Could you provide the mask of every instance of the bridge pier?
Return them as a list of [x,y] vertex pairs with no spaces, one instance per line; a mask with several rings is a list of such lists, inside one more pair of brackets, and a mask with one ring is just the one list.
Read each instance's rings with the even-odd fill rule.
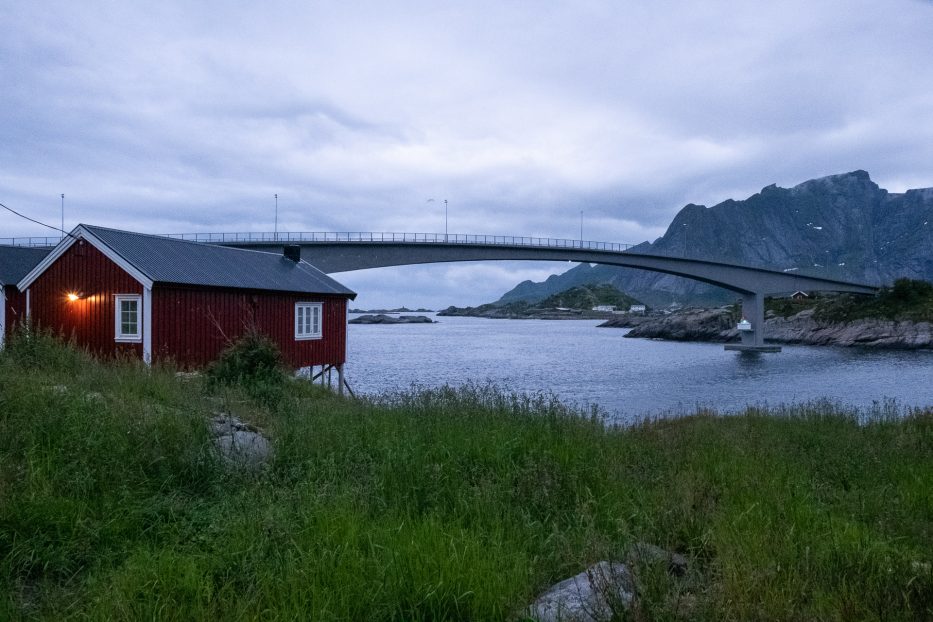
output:
[[749,352],[781,352],[780,346],[764,345],[764,293],[751,293],[742,295],[742,317],[751,324],[751,330],[741,331],[742,344],[730,344],[725,346],[726,350]]
[[742,298],[742,317],[752,324],[752,330],[742,332],[742,344],[749,346],[760,346],[764,345],[764,294],[754,293],[756,294],[745,294]]

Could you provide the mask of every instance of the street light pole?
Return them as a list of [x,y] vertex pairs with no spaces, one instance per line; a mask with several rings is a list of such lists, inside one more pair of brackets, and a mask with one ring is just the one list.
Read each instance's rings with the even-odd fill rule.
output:
[[278,197],[277,193],[274,194],[275,202],[275,209],[274,232],[274,240],[277,241],[277,223],[278,201]]
[[582,248],[583,238],[583,212],[581,209],[580,214],[580,236],[581,246]]
[[65,196],[62,192],[61,197],[61,226],[62,236],[63,238],[65,234],[64,227],[64,200]]
[[448,240],[448,200],[446,199],[444,200],[445,208],[445,244]]
[[688,227],[687,223],[683,223],[684,231],[684,238],[683,257],[686,258],[687,254],[687,239]]

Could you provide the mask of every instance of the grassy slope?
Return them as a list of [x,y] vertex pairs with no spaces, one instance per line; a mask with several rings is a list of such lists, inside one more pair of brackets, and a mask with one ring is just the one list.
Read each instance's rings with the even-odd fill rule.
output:
[[828,322],[847,322],[861,319],[906,320],[921,322],[933,322],[933,283],[918,280],[900,279],[890,287],[881,288],[877,294],[870,296],[845,294],[821,295],[799,301],[788,298],[770,298],[766,300],[766,310],[770,310],[783,317],[788,317],[806,309],[812,308],[816,319]]
[[[731,418],[702,415],[619,430],[571,415],[551,400],[510,397],[484,388],[397,395],[378,404],[342,400],[294,383],[267,393],[261,405],[235,390],[213,395],[197,383],[179,383],[169,369],[148,371],[130,363],[101,365],[40,341],[32,349],[17,345],[0,355],[0,618],[80,619],[509,619],[548,585],[601,559],[616,558],[636,539],[686,553],[693,569],[682,584],[646,570],[635,619],[675,619],[679,604],[695,619],[929,619],[933,614],[933,574],[912,562],[933,562],[933,412],[895,420],[880,413],[861,426],[852,415],[822,405],[769,414],[752,411]],[[226,473],[212,458],[203,418],[222,403],[266,429],[277,453],[270,471],[254,476]]]
[[637,300],[620,291],[610,284],[599,284],[597,285],[583,285],[574,287],[549,297],[535,306],[542,307],[565,307],[575,309],[584,309],[588,310],[598,305],[614,305],[621,309],[626,309],[633,304],[641,304]]

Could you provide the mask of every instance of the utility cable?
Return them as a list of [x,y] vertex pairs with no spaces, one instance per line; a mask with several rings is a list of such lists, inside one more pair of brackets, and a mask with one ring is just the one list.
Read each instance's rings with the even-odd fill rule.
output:
[[15,215],[34,223],[62,233],[64,235],[77,239],[76,237],[71,234],[71,233],[57,227],[52,226],[39,221],[20,213],[5,205],[0,202],[0,206]]

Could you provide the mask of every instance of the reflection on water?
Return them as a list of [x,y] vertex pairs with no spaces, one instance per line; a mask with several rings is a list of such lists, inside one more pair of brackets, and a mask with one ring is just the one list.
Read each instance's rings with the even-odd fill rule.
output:
[[349,325],[348,380],[355,391],[369,393],[408,388],[413,384],[428,386],[490,381],[507,389],[526,392],[553,391],[565,401],[581,405],[597,404],[619,421],[630,421],[646,415],[691,413],[701,406],[733,411],[748,405],[775,405],[826,398],[841,403],[864,408],[891,398],[903,405],[922,406],[933,405],[933,351],[886,351],[846,348],[787,346],[778,355],[725,352],[720,344],[680,343],[624,338],[625,329],[596,329],[597,321],[490,320],[478,318],[441,317],[436,325]]

